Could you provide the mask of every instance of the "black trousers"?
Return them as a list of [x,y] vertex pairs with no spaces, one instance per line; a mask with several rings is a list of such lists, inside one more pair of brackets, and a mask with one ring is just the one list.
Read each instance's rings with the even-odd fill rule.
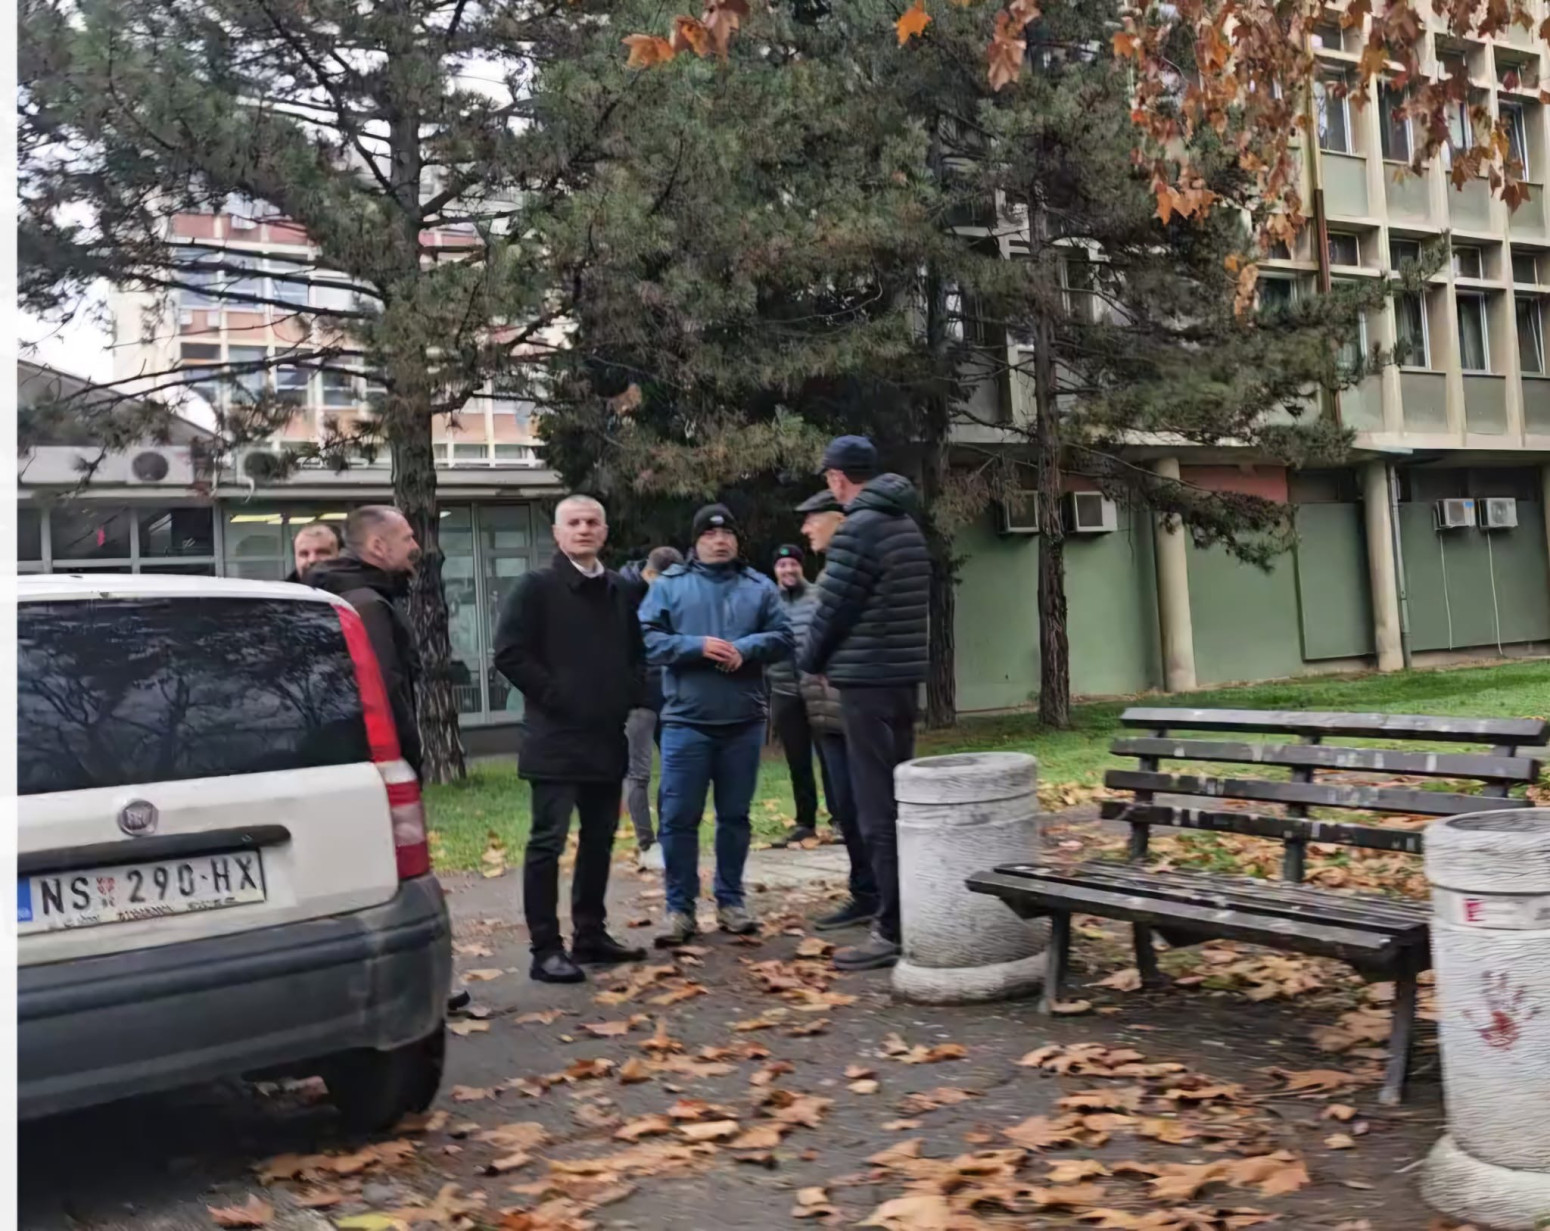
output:
[[849,759],[844,735],[837,733],[821,733],[817,738],[825,795],[829,811],[842,835],[849,859],[850,867],[848,888],[852,899],[862,907],[875,908],[878,897],[877,889],[868,851],[858,823],[850,777]]
[[802,697],[773,694],[770,699],[773,724],[784,751],[791,778],[796,814],[796,822],[799,827],[816,828],[817,806],[817,788],[813,771],[813,739]]
[[878,931],[897,944],[901,938],[898,875],[897,808],[894,792],[894,768],[914,756],[914,731],[917,712],[917,689],[913,686],[841,689],[841,703],[851,780],[860,831],[870,859],[879,899]]
[[603,933],[606,920],[606,896],[614,835],[618,825],[622,790],[621,782],[585,783],[533,780],[532,786],[532,825],[525,852],[523,871],[524,908],[533,954],[551,953],[564,948],[558,920],[559,862],[566,846],[572,812],[579,814],[579,845],[572,879],[571,910],[573,936],[581,937]]

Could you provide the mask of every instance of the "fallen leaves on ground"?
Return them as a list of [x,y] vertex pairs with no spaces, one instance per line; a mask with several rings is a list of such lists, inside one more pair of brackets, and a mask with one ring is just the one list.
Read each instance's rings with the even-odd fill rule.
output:
[[1341,1014],[1336,1024],[1319,1028],[1314,1033],[1315,1042],[1321,1050],[1328,1052],[1344,1052],[1361,1045],[1382,1044],[1388,1041],[1392,1025],[1392,1012],[1386,1009],[1371,1007],[1362,1007]]
[[477,1133],[476,1140],[494,1145],[504,1152],[513,1153],[533,1149],[548,1142],[549,1134],[542,1124],[535,1122],[513,1122]]
[[482,1020],[455,1020],[447,1022],[447,1029],[458,1036],[463,1037],[478,1033],[484,1033],[490,1031],[490,1022]]
[[503,876],[507,870],[506,848],[504,843],[497,833],[492,830],[487,832],[487,846],[481,856],[481,873],[484,878],[491,879]]
[[1284,1079],[1286,1091],[1299,1093],[1306,1097],[1315,1097],[1322,1094],[1336,1092],[1364,1082],[1365,1078],[1353,1073],[1339,1070],[1319,1069],[1295,1071],[1276,1068],[1265,1070],[1271,1075]]
[[500,1175],[519,1168],[532,1161],[532,1154],[523,1151],[518,1152],[498,1158],[485,1165],[483,1172],[490,1175]]
[[502,977],[507,973],[501,968],[481,968],[464,971],[461,978],[466,983],[488,982]]
[[487,1100],[495,1097],[497,1091],[493,1088],[478,1088],[458,1085],[453,1087],[449,1093],[454,1102],[462,1103]]
[[962,1044],[946,1043],[928,1047],[923,1044],[909,1045],[896,1033],[890,1033],[883,1041],[879,1054],[888,1058],[907,1064],[935,1063],[948,1060],[966,1058],[967,1050]]
[[1175,1062],[1148,1062],[1142,1053],[1128,1048],[1109,1048],[1101,1044],[1078,1043],[1070,1045],[1049,1044],[1028,1053],[1016,1062],[1019,1066],[1040,1068],[1061,1075],[1138,1078],[1152,1078],[1185,1071],[1185,1065]]
[[1141,989],[1142,982],[1139,970],[1133,967],[1122,969],[1091,986],[1108,988],[1123,992],[1131,992]]
[[819,1187],[807,1187],[799,1190],[796,1196],[796,1203],[791,1212],[793,1217],[800,1219],[819,1218],[826,1218],[838,1215],[838,1211],[830,1204],[826,1189]]
[[632,1028],[639,1024],[636,1018],[627,1020],[612,1020],[594,1023],[587,1023],[580,1025],[579,1029],[594,1038],[603,1038],[618,1037],[628,1034]]
[[708,1144],[675,1142],[652,1142],[648,1141],[621,1152],[594,1158],[572,1159],[550,1159],[547,1164],[552,1172],[563,1175],[600,1176],[653,1175],[681,1170],[695,1166],[715,1156],[717,1147]]
[[786,1132],[790,1131],[790,1125],[771,1123],[755,1125],[730,1142],[730,1148],[742,1150],[769,1150],[778,1146]]
[[273,1219],[274,1211],[273,1206],[251,1193],[246,1201],[242,1206],[207,1207],[212,1218],[217,1226],[225,1228],[257,1228],[266,1226]]
[[821,1018],[809,1022],[797,1024],[790,1027],[784,1032],[787,1037],[809,1037],[826,1033],[831,1023],[829,1018]]
[[548,1025],[567,1015],[567,1010],[561,1009],[550,1009],[548,1010],[524,1012],[513,1019],[514,1024],[539,1024]]
[[397,1139],[367,1146],[357,1151],[306,1155],[286,1154],[274,1157],[256,1166],[259,1182],[267,1185],[279,1180],[304,1179],[322,1175],[345,1176],[358,1174],[374,1167],[399,1166],[415,1154],[415,1144],[407,1140]]
[[1139,1108],[1146,1092],[1139,1086],[1088,1090],[1061,1097],[1056,1105],[1064,1110],[1089,1110],[1135,1111]]
[[440,1132],[446,1125],[450,1117],[444,1109],[430,1112],[411,1113],[404,1116],[395,1127],[394,1131],[399,1134],[431,1133]]
[[860,1095],[868,1095],[875,1094],[880,1088],[880,1082],[874,1079],[859,1079],[849,1083],[848,1088],[851,1092]]
[[1159,1165],[1157,1177],[1151,1181],[1151,1195],[1158,1200],[1189,1201],[1201,1190],[1211,1184],[1221,1183],[1236,1188],[1256,1187],[1264,1196],[1284,1195],[1298,1190],[1309,1182],[1309,1175],[1303,1162],[1290,1152],[1278,1151],[1273,1154],[1199,1164],[1170,1163]]
[[898,1105],[898,1110],[908,1116],[918,1115],[945,1106],[954,1105],[982,1096],[977,1092],[949,1087],[938,1087],[927,1091],[911,1094],[902,1099]]
[[741,1126],[735,1119],[703,1122],[692,1122],[678,1126],[678,1133],[690,1141],[704,1142],[728,1140],[741,1134]]

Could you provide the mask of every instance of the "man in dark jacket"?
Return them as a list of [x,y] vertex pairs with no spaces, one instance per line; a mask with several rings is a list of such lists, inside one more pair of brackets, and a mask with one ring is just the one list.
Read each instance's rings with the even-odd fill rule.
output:
[[879,474],[875,449],[865,437],[847,436],[834,439],[825,451],[822,467],[829,489],[847,513],[828,550],[828,565],[819,586],[819,601],[799,663],[799,669],[824,676],[839,690],[857,812],[880,895],[880,911],[869,941],[835,953],[835,964],[842,969],[868,969],[894,965],[900,952],[896,809],[892,783],[895,766],[913,757],[918,688],[927,676],[927,626],[930,568],[924,536],[916,521],[917,501],[910,481],[897,474]]
[[664,667],[664,707],[662,712],[661,839],[665,854],[668,931],[656,941],[662,948],[685,944],[698,934],[696,903],[699,894],[698,835],[708,787],[715,785],[717,918],[722,929],[741,936],[758,930],[746,906],[742,876],[752,833],[749,812],[757,780],[766,716],[763,669],[793,652],[790,628],[773,583],[738,559],[737,525],[725,505],[700,508],[693,519],[693,558],[666,571],[652,587],[640,612],[649,659]]
[[[532,979],[555,983],[583,982],[582,964],[606,964],[643,959],[645,950],[621,945],[606,933],[606,894],[627,758],[625,726],[627,714],[641,703],[644,685],[644,653],[633,594],[617,575],[603,567],[598,557],[608,534],[603,505],[588,496],[570,496],[557,506],[553,534],[559,550],[550,566],[526,574],[504,602],[495,635],[495,666],[525,697],[524,735],[518,771],[532,786],[532,826],[524,857],[523,897],[532,953]],[[579,841],[572,886],[572,949],[566,954],[557,917],[559,862],[566,846],[572,812],[579,814]]]
[[345,550],[341,555],[314,563],[306,572],[306,583],[344,598],[358,611],[377,657],[395,723],[402,755],[418,776],[423,776],[421,743],[415,701],[421,667],[412,632],[399,604],[407,596],[408,581],[421,555],[409,522],[391,506],[366,506],[351,512],[345,524]]
[[[771,720],[784,752],[792,785],[797,823],[781,846],[816,838],[817,788],[813,771],[814,742],[794,662],[788,659],[770,663],[765,672],[770,694]],[[795,631],[799,621],[804,628],[818,597],[804,575],[805,552],[796,544],[784,544],[776,549],[772,568],[782,603]]]
[[[660,744],[660,715],[663,705],[662,666],[648,663],[645,680],[645,698],[642,705],[630,711],[626,725],[628,756],[626,802],[636,836],[640,870],[664,871],[665,863],[652,821],[650,798],[650,783],[654,751]],[[627,586],[638,609],[656,579],[669,568],[683,561],[682,553],[670,546],[659,546],[652,550],[645,561],[631,562],[620,570],[620,578]],[[660,798],[657,809],[660,819]]]
[[[850,864],[848,900],[837,909],[812,921],[816,931],[828,931],[874,921],[878,910],[878,894],[868,852],[856,815],[840,693],[826,679],[806,672],[797,673],[808,722],[818,748],[826,800],[831,815],[844,840]],[[815,555],[825,554],[845,514],[827,489],[796,507],[804,516],[802,530]],[[798,656],[803,650],[817,605],[817,587],[809,587],[813,600],[789,608]]]
[[294,583],[301,582],[305,573],[315,564],[338,557],[343,549],[343,544],[337,530],[330,523],[318,520],[306,524],[296,531],[293,541],[293,555],[294,567],[284,580]]

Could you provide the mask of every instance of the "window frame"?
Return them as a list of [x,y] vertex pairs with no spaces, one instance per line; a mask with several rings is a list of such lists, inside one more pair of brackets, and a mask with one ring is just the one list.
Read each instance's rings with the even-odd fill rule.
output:
[[[1327,254],[1330,265],[1339,265],[1346,268],[1362,268],[1362,264],[1360,235],[1355,232],[1350,232],[1338,230],[1327,230],[1328,246]],[[1337,239],[1350,241],[1355,250],[1355,260],[1348,262],[1337,260],[1334,246]]]
[[[1517,339],[1520,373],[1536,376],[1546,376],[1544,325],[1542,304],[1537,296],[1514,296],[1514,323]],[[1537,367],[1530,369],[1523,366],[1524,333],[1520,314],[1526,306],[1533,319],[1530,334]]]
[[[1460,370],[1468,375],[1492,375],[1487,296],[1483,291],[1455,291],[1455,311],[1457,322]],[[1476,368],[1465,366],[1464,322],[1465,317],[1461,309],[1465,299],[1472,300],[1478,305],[1479,339],[1484,366]]]
[[[1378,111],[1380,134],[1380,156],[1383,161],[1410,165],[1413,161],[1415,144],[1411,117],[1407,114],[1401,118],[1393,115],[1394,110],[1405,105],[1405,95],[1387,82],[1379,82]],[[1402,134],[1405,152],[1402,157],[1392,150],[1392,137]]]
[[1395,341],[1397,347],[1401,340],[1399,305],[1403,303],[1414,303],[1420,330],[1419,343],[1419,362],[1408,356],[1397,364],[1402,369],[1410,368],[1432,371],[1429,330],[1429,315],[1424,294],[1420,292],[1402,292],[1394,296],[1395,310]]
[[[1314,93],[1315,123],[1320,151],[1345,155],[1355,155],[1355,135],[1351,121],[1351,112],[1349,96],[1350,83],[1343,72],[1322,68],[1313,85]],[[1339,146],[1326,144],[1326,133],[1333,131],[1328,122],[1331,104],[1338,105],[1343,143]],[[1344,89],[1337,98],[1330,91],[1330,85],[1343,85]]]

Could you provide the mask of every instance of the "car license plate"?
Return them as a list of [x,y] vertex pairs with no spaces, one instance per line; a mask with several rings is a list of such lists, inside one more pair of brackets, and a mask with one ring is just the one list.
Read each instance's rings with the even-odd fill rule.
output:
[[47,932],[230,907],[266,900],[266,892],[261,853],[252,851],[131,864],[18,878],[18,933]]

